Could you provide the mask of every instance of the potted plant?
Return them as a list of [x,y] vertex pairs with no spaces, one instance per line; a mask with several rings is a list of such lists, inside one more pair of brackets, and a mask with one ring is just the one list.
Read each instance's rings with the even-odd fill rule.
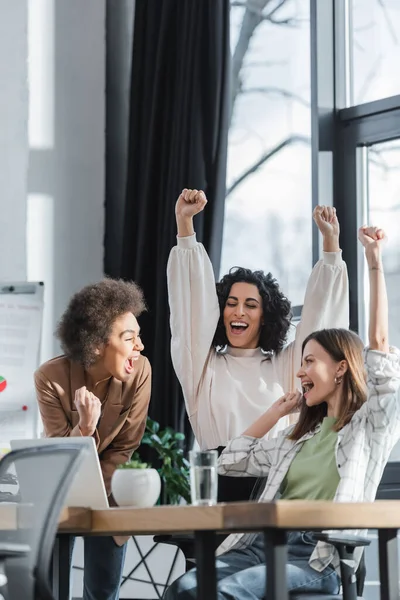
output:
[[184,434],[174,431],[170,426],[160,431],[160,424],[148,417],[145,433],[142,440],[142,444],[147,445],[152,448],[156,457],[157,465],[157,469],[160,475],[162,482],[161,504],[176,504],[180,503],[182,499],[189,504],[191,503],[190,494],[190,479],[189,462],[185,459],[182,444],[185,438]]
[[159,498],[162,489],[160,504],[175,504],[180,503],[182,499],[190,504],[189,462],[184,458],[181,444],[185,437],[183,433],[175,432],[170,426],[160,432],[160,424],[147,417],[145,433],[142,440],[142,444],[150,446],[157,469],[151,467],[148,463],[142,462],[138,453],[134,453],[131,460],[117,468],[112,479],[112,487],[113,495],[118,505],[123,506],[153,506]]
[[151,507],[156,503],[160,495],[161,487],[161,482],[160,477],[156,469],[152,468],[146,463],[142,462],[138,454],[134,453],[130,461],[118,466],[112,477],[112,492],[115,500],[119,506]]

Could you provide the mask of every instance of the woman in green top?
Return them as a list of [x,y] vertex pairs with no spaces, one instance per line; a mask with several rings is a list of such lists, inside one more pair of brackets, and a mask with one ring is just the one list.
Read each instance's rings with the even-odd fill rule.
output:
[[[219,473],[234,476],[267,476],[267,484],[259,500],[270,501],[280,495],[285,499],[324,499],[338,502],[373,501],[389,454],[400,436],[400,351],[388,347],[388,307],[381,255],[381,245],[385,235],[381,229],[362,227],[359,232],[359,238],[364,247],[369,270],[370,298],[369,347],[365,350],[363,363],[363,345],[357,334],[341,329],[329,329],[313,333],[303,343],[301,368],[298,373],[303,391],[285,395],[240,436],[230,441],[219,459]],[[218,600],[259,600],[264,598],[266,586],[264,537],[256,534],[236,534],[228,537],[217,551],[222,557],[217,563]],[[337,594],[340,586],[339,561],[335,548],[323,542],[315,543],[310,532],[292,532],[288,538],[287,587],[293,591]],[[196,571],[189,571],[168,589],[166,599],[191,600],[196,597]],[[295,409],[300,408],[299,422],[269,441],[264,437],[280,417]]]

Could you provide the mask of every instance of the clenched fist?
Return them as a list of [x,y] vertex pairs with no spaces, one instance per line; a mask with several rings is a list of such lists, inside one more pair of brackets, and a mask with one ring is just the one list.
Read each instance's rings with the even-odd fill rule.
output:
[[296,390],[295,392],[287,393],[281,397],[272,404],[271,409],[277,414],[278,418],[281,418],[295,412],[299,412],[301,405],[302,395],[300,391]]
[[359,240],[365,249],[365,253],[368,263],[376,268],[381,268],[381,249],[382,243],[386,241],[387,239],[385,232],[380,228],[371,226],[361,226],[357,235]]
[[207,203],[206,197],[203,191],[194,189],[183,189],[177,201],[175,210],[177,218],[191,218],[202,211]]
[[333,207],[321,205],[316,206],[313,212],[313,216],[314,220],[323,236],[339,237],[340,229],[338,220],[336,214],[336,209]]
[[365,248],[380,247],[382,242],[386,240],[386,236],[384,231],[380,228],[371,226],[372,227],[365,226],[359,227],[358,238],[359,240],[364,247]]
[[97,397],[84,386],[76,390],[74,401],[77,410],[79,414],[79,428],[83,436],[91,436],[95,431],[101,415],[101,402]]

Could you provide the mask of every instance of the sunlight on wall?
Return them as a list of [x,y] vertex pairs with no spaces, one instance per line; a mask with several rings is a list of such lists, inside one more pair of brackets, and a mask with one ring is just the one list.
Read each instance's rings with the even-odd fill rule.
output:
[[27,267],[28,281],[44,281],[44,309],[42,339],[40,358],[40,363],[53,356],[53,326],[54,304],[53,296],[54,280],[54,205],[51,196],[31,194],[28,196],[27,215]]
[[29,144],[31,148],[37,148],[42,149],[54,147],[54,9],[54,0],[29,0],[28,7],[28,73],[30,94],[29,101]]
[[[54,146],[55,92],[55,79],[54,0],[29,0],[28,7],[28,58],[29,100],[29,120],[28,127],[30,152],[35,151],[52,150]],[[54,200],[50,195],[44,194],[28,193],[27,206],[26,238],[27,258],[27,280],[44,282],[44,306],[42,340],[40,361],[42,362],[53,355],[54,276]]]

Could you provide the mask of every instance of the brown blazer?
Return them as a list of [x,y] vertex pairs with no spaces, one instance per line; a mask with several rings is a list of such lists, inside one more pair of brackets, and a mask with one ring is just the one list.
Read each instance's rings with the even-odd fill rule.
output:
[[[141,356],[135,364],[136,368],[130,379],[124,383],[112,378],[100,422],[94,436],[98,452],[105,485],[111,504],[115,503],[111,496],[111,477],[117,466],[129,460],[133,452],[139,445],[144,432],[151,390],[151,368],[148,359]],[[78,425],[79,415],[74,404],[75,391],[86,384],[84,368],[80,364],[73,362],[65,356],[59,356],[41,365],[34,375],[37,398],[46,437],[81,436]]]

